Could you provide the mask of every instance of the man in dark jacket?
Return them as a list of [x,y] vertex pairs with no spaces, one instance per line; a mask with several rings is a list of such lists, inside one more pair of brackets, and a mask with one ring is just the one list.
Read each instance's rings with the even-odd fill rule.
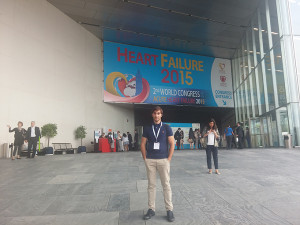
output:
[[244,133],[242,126],[241,128],[239,121],[237,124],[236,132],[236,136],[238,139],[238,147],[239,149],[243,149],[243,145]]
[[138,151],[138,134],[137,130],[135,130],[134,139],[134,150],[137,151]]
[[37,142],[38,142],[41,135],[39,127],[36,127],[35,125],[35,121],[32,121],[31,123],[31,127],[29,127],[26,133],[27,137],[26,136],[26,141],[28,141],[28,153],[27,158],[31,158],[30,157],[31,148],[33,148],[32,158],[34,158],[36,153]]
[[132,135],[129,133],[131,132],[127,132],[128,139],[129,143],[129,150],[132,150],[132,140],[133,142]]
[[175,132],[174,137],[175,141],[176,139],[177,150],[181,149],[180,148],[181,135],[180,134],[181,128],[177,128],[179,129]]

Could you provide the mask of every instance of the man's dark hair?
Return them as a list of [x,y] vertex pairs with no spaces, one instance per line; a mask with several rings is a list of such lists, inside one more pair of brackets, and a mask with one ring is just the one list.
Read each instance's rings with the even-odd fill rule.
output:
[[181,130],[181,128],[178,128],[178,130]]
[[160,111],[163,116],[163,109],[159,106],[155,106],[152,110],[151,114],[152,114],[156,111]]

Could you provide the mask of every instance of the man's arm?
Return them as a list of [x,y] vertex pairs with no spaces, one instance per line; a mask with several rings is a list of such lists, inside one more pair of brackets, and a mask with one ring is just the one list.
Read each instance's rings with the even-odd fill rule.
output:
[[168,142],[170,146],[168,160],[171,161],[174,151],[175,146],[174,141],[174,137],[173,136],[169,136],[168,138]]
[[141,139],[141,144],[140,148],[141,146],[141,151],[143,159],[145,160],[146,158],[146,146],[147,138],[143,137]]

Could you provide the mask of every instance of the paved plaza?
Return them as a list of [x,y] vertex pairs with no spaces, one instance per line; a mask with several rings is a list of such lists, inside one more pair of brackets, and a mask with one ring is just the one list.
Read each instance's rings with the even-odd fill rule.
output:
[[[162,193],[161,184],[157,184],[158,189],[156,209],[156,216],[146,222],[142,218],[147,208],[147,181],[144,163],[139,152],[120,153],[94,153],[71,155],[41,156],[31,159],[12,160],[6,159],[0,159],[0,224],[16,225],[21,224],[40,225],[53,224],[72,225],[117,224],[122,225],[167,224]],[[266,224],[300,224],[300,150],[270,149],[246,149],[242,150],[219,150],[219,163],[221,175],[207,174],[205,151],[194,150],[176,151],[171,164],[171,184],[173,191],[174,214],[176,219],[173,224],[255,224],[259,225]]]

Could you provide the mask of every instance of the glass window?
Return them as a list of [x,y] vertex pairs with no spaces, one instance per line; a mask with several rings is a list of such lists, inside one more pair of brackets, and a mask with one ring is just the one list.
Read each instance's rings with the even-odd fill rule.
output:
[[[269,52],[269,43],[268,38],[267,27],[266,12],[265,1],[261,1],[260,8],[260,13],[261,25],[262,39],[263,43],[263,47],[265,55],[266,55],[267,52]],[[263,56],[260,57],[263,58]]]
[[245,82],[246,89],[246,93],[248,98],[248,106],[247,106],[249,109],[249,115],[247,116],[252,117],[253,117],[252,105],[251,96],[250,81],[250,77],[251,79],[250,75]]
[[257,97],[258,99],[257,90],[256,79],[254,71],[250,74],[249,80],[250,79],[252,79],[252,90],[251,90],[253,94],[254,105],[255,109],[255,115],[252,116],[254,117],[258,116],[258,101]]
[[252,31],[250,27],[250,30],[247,31],[247,46],[248,56],[250,60],[250,66],[249,64],[250,73],[254,68],[254,62],[253,47],[252,35]]
[[274,47],[280,41],[279,30],[278,20],[277,11],[276,1],[270,0],[272,1],[268,1],[269,3],[270,20],[271,24],[271,31],[273,43]]
[[282,59],[281,48],[280,44],[278,43],[279,44],[275,46],[274,51],[275,70],[276,74],[277,86],[278,95],[279,105],[280,106],[286,105],[287,101],[286,96],[286,92],[284,76],[283,65]]
[[274,96],[273,81],[271,68],[270,53],[268,53],[265,57],[264,62],[265,60],[265,69],[267,85],[267,91],[269,103],[269,109],[270,111],[274,109],[275,109],[275,100]]
[[[253,27],[254,37],[255,45],[256,49],[255,47],[257,58],[257,62],[259,63],[261,59],[260,53],[260,49],[259,34],[258,29],[259,31],[258,19],[258,15],[256,12],[253,20]],[[253,46],[253,51],[254,49],[254,44]],[[254,66],[256,66],[255,64]]]
[[260,92],[258,96],[260,99],[262,112],[261,112],[262,114],[266,112],[266,106],[264,93],[263,78],[262,72],[262,68],[261,64],[258,64],[257,68],[256,68],[258,76],[258,80]]

